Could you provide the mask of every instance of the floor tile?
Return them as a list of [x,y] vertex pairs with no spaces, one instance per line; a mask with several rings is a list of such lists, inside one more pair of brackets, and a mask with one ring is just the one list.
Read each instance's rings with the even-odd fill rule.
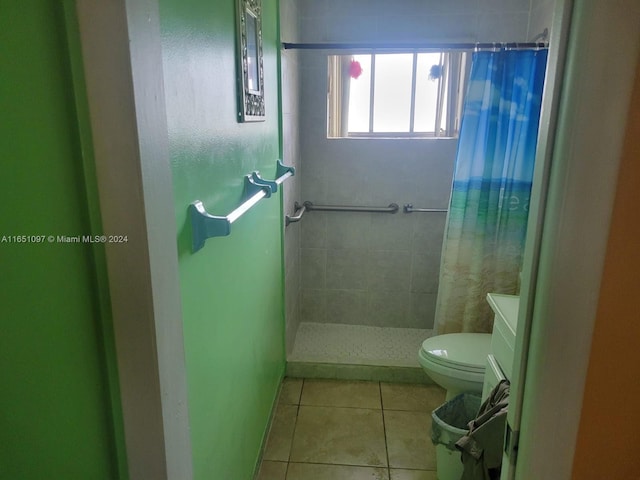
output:
[[282,384],[279,400],[280,404],[287,404],[298,405],[300,402],[301,390],[302,392],[303,379],[299,378],[284,378]]
[[416,470],[394,469],[390,469],[390,480],[438,480],[437,475],[435,471]]
[[438,480],[438,476],[434,470],[406,470],[399,468],[392,468],[390,471],[391,476],[391,480]]
[[369,466],[387,466],[382,410],[352,408],[330,407],[300,406],[290,458],[292,462],[303,462]]
[[285,480],[287,471],[287,463],[283,462],[267,461],[263,461],[261,466],[260,471],[256,480]]
[[431,415],[426,412],[416,412],[385,410],[384,417],[389,463],[390,467],[410,469],[435,470],[435,449],[430,439]]
[[439,406],[445,401],[445,390],[436,385],[399,384],[387,383],[381,383],[381,388],[383,408],[393,410],[416,411],[431,412]]
[[380,409],[381,405],[379,385],[378,382],[350,381],[328,380],[318,380],[306,379],[302,390],[301,405],[326,406],[367,408]]
[[386,468],[365,467],[337,465],[294,463],[290,463],[286,480],[389,480],[388,472]]
[[276,411],[274,416],[263,456],[264,460],[282,461],[287,462],[289,458],[295,425],[298,407],[294,405],[286,405],[280,404],[276,407]]

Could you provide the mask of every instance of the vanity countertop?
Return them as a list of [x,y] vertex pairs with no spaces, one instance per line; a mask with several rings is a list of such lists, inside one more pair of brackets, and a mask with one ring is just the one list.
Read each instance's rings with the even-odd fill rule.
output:
[[517,323],[519,306],[519,296],[493,293],[487,293],[487,300],[498,318],[500,317],[511,334],[515,337],[517,327]]

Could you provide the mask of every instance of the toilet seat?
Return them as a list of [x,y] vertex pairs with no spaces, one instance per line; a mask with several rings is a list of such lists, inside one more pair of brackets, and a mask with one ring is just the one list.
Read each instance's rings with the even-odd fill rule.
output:
[[490,352],[491,334],[463,333],[440,335],[426,339],[422,344],[419,354],[420,360],[445,368],[467,373],[473,376],[484,374],[487,356]]

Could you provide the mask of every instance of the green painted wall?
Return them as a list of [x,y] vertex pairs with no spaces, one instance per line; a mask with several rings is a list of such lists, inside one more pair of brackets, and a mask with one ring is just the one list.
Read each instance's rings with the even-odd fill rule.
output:
[[86,244],[41,243],[37,244],[13,243],[7,237],[14,235],[85,235],[97,233],[96,203],[89,168],[92,159],[82,156],[82,148],[90,150],[78,119],[82,91],[74,90],[73,63],[78,60],[67,41],[74,36],[74,26],[68,31],[66,22],[73,22],[72,3],[30,0],[25,2],[1,2],[0,7],[0,42],[2,46],[0,84],[0,153],[2,169],[0,177],[0,242],[0,296],[0,478],[10,480],[45,479],[120,479],[116,439],[122,427],[117,419],[119,406],[111,406],[110,398],[118,396],[109,386],[112,346],[109,339],[108,293],[105,288],[103,251]]
[[284,366],[284,330],[282,272],[280,194],[263,200],[232,225],[231,236],[209,239],[202,250],[191,254],[191,231],[187,216],[187,206],[195,200],[202,200],[210,214],[226,215],[240,203],[243,189],[242,176],[258,169],[265,178],[273,178],[279,152],[277,46],[277,0],[263,0],[263,35],[267,117],[265,122],[240,124],[236,120],[235,1],[183,0],[160,0],[167,114],[177,222],[190,419],[195,479],[249,480],[252,476]]

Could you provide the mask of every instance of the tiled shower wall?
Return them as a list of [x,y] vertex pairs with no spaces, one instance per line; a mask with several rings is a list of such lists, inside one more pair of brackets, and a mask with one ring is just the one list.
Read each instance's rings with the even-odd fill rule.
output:
[[[300,247],[299,321],[358,324],[398,327],[432,328],[445,215],[436,213],[378,214],[319,212],[306,213],[300,225],[300,236],[295,238]],[[413,203],[415,207],[448,207],[456,144],[454,139],[326,139],[327,66],[326,51],[298,51],[297,64],[299,68],[300,186],[298,201],[332,204],[385,206],[390,203]],[[502,41],[527,41],[549,26],[555,1],[535,2],[528,0],[366,0],[300,0],[281,2],[285,9],[297,7],[298,42],[311,42]],[[297,41],[283,33],[283,41]],[[292,208],[292,198],[285,208]]]
[[[304,321],[402,327],[431,328],[436,297],[442,240],[446,213],[354,213],[313,211],[306,214],[302,226],[301,249],[301,316]],[[455,140],[412,141],[389,139],[376,141],[343,139],[327,141],[322,133],[312,135],[308,129],[303,136],[305,172],[302,178],[302,191],[305,199],[320,204],[366,205],[381,206],[410,203],[422,208],[446,208],[448,203],[456,144]],[[308,116],[305,121],[322,123],[322,118]]]

